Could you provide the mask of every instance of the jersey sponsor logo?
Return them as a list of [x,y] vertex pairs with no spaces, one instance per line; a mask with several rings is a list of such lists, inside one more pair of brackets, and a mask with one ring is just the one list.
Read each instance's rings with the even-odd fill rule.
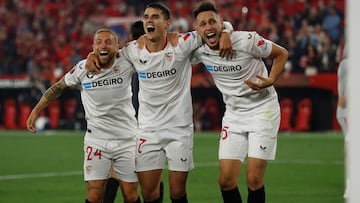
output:
[[139,78],[144,79],[160,78],[167,77],[171,76],[176,74],[176,69],[169,69],[171,70],[166,70],[154,72],[138,72]]
[[114,78],[101,80],[88,82],[84,82],[82,85],[83,88],[86,89],[92,89],[101,87],[110,86],[115,86],[123,83],[123,79],[120,77],[116,78]]
[[239,71],[243,68],[239,65],[231,66],[220,66],[206,65],[207,70],[210,72],[234,72]]

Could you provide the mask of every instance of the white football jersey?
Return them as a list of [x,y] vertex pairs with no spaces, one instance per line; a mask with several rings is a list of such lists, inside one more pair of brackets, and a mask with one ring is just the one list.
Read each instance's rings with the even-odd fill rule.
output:
[[85,68],[86,60],[82,60],[77,64],[65,76],[65,82],[67,86],[81,85],[81,96],[82,102],[85,112],[85,118],[87,122],[87,130],[93,133],[87,133],[89,136],[92,135],[96,138],[107,139],[123,139],[134,138],[136,134],[137,124],[135,116],[135,111],[132,104],[131,78],[134,71],[131,65],[122,57],[116,58],[112,67],[108,69],[101,69],[99,74],[88,73]]
[[232,47],[236,54],[232,59],[228,60],[219,56],[219,51],[210,49],[206,44],[202,45],[195,53],[192,62],[197,63],[202,62],[210,73],[212,74],[215,84],[222,94],[224,103],[226,104],[226,110],[238,114],[245,114],[250,111],[259,109],[260,106],[270,100],[277,98],[277,94],[273,86],[259,90],[253,90],[244,83],[245,80],[250,80],[257,81],[256,75],[268,77],[268,71],[262,59],[267,57],[270,55],[272,48],[272,43],[258,35],[256,32],[236,31],[231,34]]
[[142,50],[137,47],[136,41],[129,42],[121,51],[121,55],[124,55],[133,65],[138,73],[139,81],[139,105],[138,120],[140,129],[155,130],[178,126],[184,126],[192,124],[192,101],[190,87],[192,70],[191,69],[190,56],[193,51],[201,45],[201,37],[193,32],[185,34],[179,38],[179,45],[174,47],[168,42],[161,51],[155,52],[150,52],[145,46]]

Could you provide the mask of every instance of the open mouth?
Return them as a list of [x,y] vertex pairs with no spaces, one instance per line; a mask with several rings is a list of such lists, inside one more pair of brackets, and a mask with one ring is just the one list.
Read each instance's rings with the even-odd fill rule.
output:
[[206,36],[208,40],[210,43],[214,43],[216,40],[216,33],[208,33]]
[[107,56],[109,53],[106,51],[100,51],[99,55],[102,56]]
[[155,31],[155,27],[151,25],[147,26],[147,30],[150,34],[151,33]]

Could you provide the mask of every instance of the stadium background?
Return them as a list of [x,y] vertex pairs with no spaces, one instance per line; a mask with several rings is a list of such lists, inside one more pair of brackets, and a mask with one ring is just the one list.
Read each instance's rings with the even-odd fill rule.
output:
[[[128,41],[130,23],[140,19],[145,5],[153,1],[127,0],[117,1],[85,0],[73,1],[47,0],[1,0],[0,11],[0,80],[0,129],[24,129],[27,116],[46,88],[63,76],[79,59],[84,58],[91,49],[93,33],[100,27],[111,27],[119,34],[122,46]],[[337,81],[336,72],[339,62],[342,58],[344,49],[345,1],[340,0],[233,0],[215,0],[222,17],[233,24],[235,30],[255,30],[263,36],[287,48],[290,54],[286,69],[275,85],[278,91],[282,109],[281,131],[317,131],[340,130],[335,118],[337,91]],[[210,75],[199,65],[193,68],[192,88],[194,107],[194,121],[198,131],[219,130],[221,118],[224,108],[220,94],[214,87]],[[48,121],[47,128],[60,129],[81,129],[85,127],[83,110],[80,102],[77,88],[72,88],[61,96],[58,102],[54,102],[42,114]],[[172,11],[172,22],[171,30],[185,32],[192,29],[193,18],[191,12],[198,1],[185,0],[181,1],[164,1]],[[265,61],[269,68],[272,61]]]

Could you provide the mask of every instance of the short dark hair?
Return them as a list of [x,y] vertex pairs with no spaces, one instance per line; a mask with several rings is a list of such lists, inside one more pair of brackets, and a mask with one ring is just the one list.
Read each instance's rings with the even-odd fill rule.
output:
[[158,2],[160,3],[152,3],[147,5],[146,8],[152,8],[160,10],[161,12],[164,16],[166,20],[169,20],[170,18],[170,10],[167,6],[162,3]]
[[193,14],[196,19],[198,15],[198,14],[202,12],[208,11],[212,11],[216,13],[218,13],[218,11],[215,5],[215,4],[210,1],[205,1],[201,3],[193,10]]
[[135,22],[131,25],[131,31],[132,39],[135,40],[136,40],[145,33],[143,25],[143,22],[140,20]]

